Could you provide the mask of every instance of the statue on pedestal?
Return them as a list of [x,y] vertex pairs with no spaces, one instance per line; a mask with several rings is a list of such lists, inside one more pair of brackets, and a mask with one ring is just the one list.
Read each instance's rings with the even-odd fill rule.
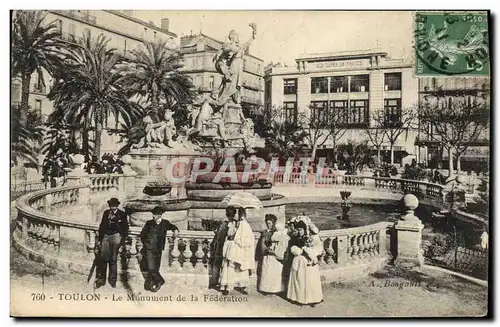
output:
[[252,23],[249,25],[252,29],[252,36],[250,40],[243,44],[240,44],[239,35],[232,29],[229,34],[229,42],[225,43],[214,58],[215,67],[218,72],[223,75],[223,80],[221,86],[221,91],[218,101],[220,105],[224,105],[231,99],[234,104],[241,104],[241,95],[242,79],[244,64],[244,54],[255,38],[256,36],[257,29],[255,24]]
[[241,89],[243,81],[244,56],[248,48],[256,36],[256,24],[250,24],[252,35],[249,41],[241,45],[238,34],[233,30],[229,33],[228,42],[223,45],[213,59],[216,69],[222,76],[222,81],[218,90],[213,90],[209,96],[201,96],[188,106],[191,116],[191,126],[180,131],[176,130],[171,110],[167,110],[163,121],[154,124],[152,117],[146,116],[143,120],[144,127],[146,134],[133,148],[137,149],[146,148],[163,148],[181,151],[187,148],[193,149],[197,147],[190,140],[196,135],[208,138],[214,141],[221,141],[221,146],[236,149],[246,148],[250,152],[258,143],[258,136],[254,133],[252,120],[244,115],[241,104]]
[[145,126],[146,135],[133,147],[135,148],[154,147],[160,148],[161,147],[173,147],[174,145],[173,137],[176,135],[176,129],[173,118],[173,113],[170,109],[166,109],[164,116],[164,120],[154,124],[152,117],[148,115],[143,118],[143,122]]

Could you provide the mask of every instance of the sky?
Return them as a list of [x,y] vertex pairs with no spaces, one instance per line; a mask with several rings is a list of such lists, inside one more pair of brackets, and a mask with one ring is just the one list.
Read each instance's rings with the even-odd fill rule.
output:
[[304,53],[319,53],[367,49],[379,47],[395,59],[411,60],[413,39],[412,26],[412,12],[408,11],[379,12],[375,11],[230,11],[196,11],[134,10],[134,16],[147,21],[152,21],[160,27],[161,18],[170,18],[170,30],[179,36],[199,33],[201,30],[204,34],[225,42],[230,30],[234,29],[239,33],[242,43],[251,37],[251,29],[248,23],[255,23],[257,27],[257,35],[250,49],[250,53],[264,60],[265,64],[272,62],[280,62],[294,65],[295,58]]

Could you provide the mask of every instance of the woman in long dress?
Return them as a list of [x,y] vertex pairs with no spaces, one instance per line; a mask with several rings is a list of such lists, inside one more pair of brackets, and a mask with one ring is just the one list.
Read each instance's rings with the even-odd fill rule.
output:
[[[267,294],[275,294],[285,291],[285,284],[282,277],[283,267],[284,251],[280,251],[279,249],[284,247],[279,242],[287,242],[282,239],[274,238],[272,237],[281,233],[281,232],[276,231],[276,226],[277,216],[268,213],[265,218],[265,222],[267,227],[266,231],[262,232],[261,238],[259,242],[259,247],[261,258],[259,268],[258,290],[262,293]],[[286,250],[287,244],[285,244],[284,250]]]
[[223,295],[227,295],[229,291],[238,286],[241,293],[247,295],[246,287],[248,284],[250,270],[254,269],[255,264],[254,255],[255,257],[254,237],[253,232],[249,224],[246,220],[246,213],[245,208],[239,208],[227,209],[226,213],[229,219],[226,237],[223,247],[222,254],[222,262],[219,280],[219,285]]
[[318,261],[318,256],[322,255],[323,247],[317,229],[314,225],[309,226],[302,220],[295,223],[295,227],[297,234],[291,241],[290,253],[294,256],[291,266],[288,284],[287,297],[289,300],[302,305],[309,305],[314,306],[323,301],[323,297],[320,273]]

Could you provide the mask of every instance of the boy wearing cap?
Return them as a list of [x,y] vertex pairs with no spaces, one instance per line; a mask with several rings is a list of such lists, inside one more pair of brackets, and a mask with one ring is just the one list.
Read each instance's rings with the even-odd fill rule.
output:
[[117,263],[119,248],[124,244],[127,237],[129,228],[127,214],[118,208],[120,201],[116,198],[112,198],[108,201],[109,209],[105,210],[99,227],[98,243],[97,246],[100,250],[100,262],[97,271],[95,285],[95,289],[105,285],[107,267],[109,264],[109,274],[108,281],[111,287],[116,287],[117,275]]
[[154,292],[158,291],[165,282],[159,271],[161,263],[162,252],[165,248],[167,243],[166,238],[167,231],[169,230],[173,231],[173,236],[176,237],[179,232],[178,228],[167,220],[162,219],[162,215],[164,211],[161,207],[155,207],[153,210],[153,218],[146,222],[141,232],[140,237],[143,245],[144,259],[146,261],[148,272],[148,277],[144,285],[144,289]]

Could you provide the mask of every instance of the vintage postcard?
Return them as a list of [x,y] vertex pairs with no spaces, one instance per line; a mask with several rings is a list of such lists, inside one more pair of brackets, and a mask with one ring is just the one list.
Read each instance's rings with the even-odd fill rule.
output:
[[490,131],[490,13],[473,11],[261,11],[13,10],[11,14],[11,57],[10,312],[13,317],[485,317],[491,314],[489,293]]

